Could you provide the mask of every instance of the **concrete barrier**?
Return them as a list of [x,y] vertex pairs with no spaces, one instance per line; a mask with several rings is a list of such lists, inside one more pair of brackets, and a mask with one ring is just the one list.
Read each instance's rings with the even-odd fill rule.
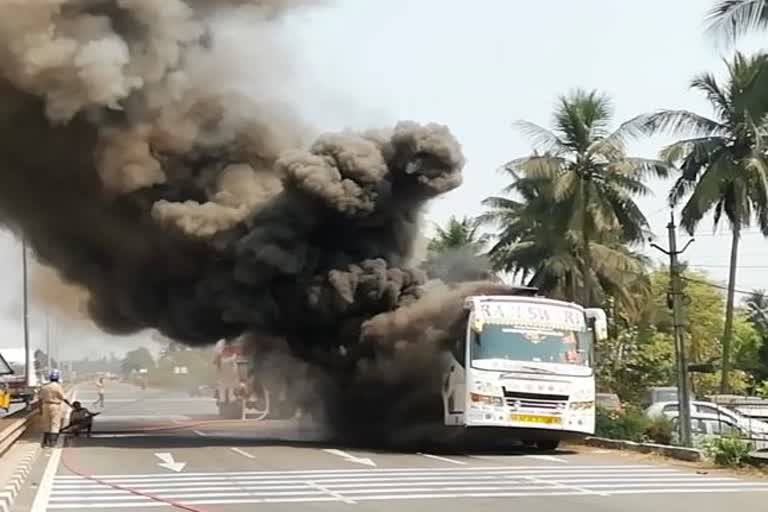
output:
[[704,454],[701,450],[689,448],[649,443],[640,443],[629,441],[618,440],[596,437],[589,437],[584,440],[585,445],[618,450],[626,450],[641,453],[652,453],[679,460],[693,462],[699,462],[705,458]]

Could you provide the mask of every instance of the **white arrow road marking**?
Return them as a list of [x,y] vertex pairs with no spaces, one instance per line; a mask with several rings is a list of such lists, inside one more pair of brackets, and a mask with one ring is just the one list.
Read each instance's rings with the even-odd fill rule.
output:
[[162,461],[162,462],[157,465],[176,472],[181,472],[186,465],[186,463],[182,462],[175,462],[171,453],[155,453],[154,455]]
[[232,451],[241,455],[248,458],[253,459],[255,458],[255,456],[240,449],[236,447],[231,447]]
[[327,453],[341,457],[346,461],[375,467],[377,465],[369,458],[364,458],[356,457],[341,450],[335,449],[324,449],[323,451]]

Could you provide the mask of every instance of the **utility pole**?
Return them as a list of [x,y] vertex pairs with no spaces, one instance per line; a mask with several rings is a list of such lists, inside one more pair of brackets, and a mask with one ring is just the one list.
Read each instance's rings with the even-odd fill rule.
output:
[[655,244],[651,245],[670,257],[670,284],[671,306],[673,317],[673,334],[677,367],[679,414],[679,431],[681,442],[684,446],[688,447],[692,446],[691,431],[690,400],[688,372],[688,367],[682,331],[683,327],[681,304],[681,298],[682,294],[679,273],[678,256],[684,252],[693,241],[691,238],[679,252],[677,248],[676,226],[673,212],[670,212],[670,221],[667,226],[669,239],[669,251]]
[[26,239],[22,235],[22,256],[23,290],[23,322],[24,342],[25,358],[26,380],[26,386],[34,386],[36,381],[33,377],[35,371],[30,348],[29,331],[29,315],[28,292],[28,279],[27,256],[27,250]]
[[52,359],[50,339],[49,320],[49,315],[46,310],[45,323],[45,333],[46,343],[47,363],[47,367],[49,373],[52,369]]

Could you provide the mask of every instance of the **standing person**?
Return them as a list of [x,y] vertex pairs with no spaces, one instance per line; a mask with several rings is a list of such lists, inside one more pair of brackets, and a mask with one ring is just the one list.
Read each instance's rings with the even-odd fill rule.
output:
[[65,397],[63,389],[59,381],[60,377],[59,371],[54,369],[49,373],[49,382],[42,386],[39,393],[41,404],[43,428],[44,428],[43,447],[51,447],[56,445],[62,421],[63,411],[63,404],[70,405]]
[[99,407],[103,409],[104,405],[104,377],[99,377],[96,384],[97,388],[98,397],[94,405]]

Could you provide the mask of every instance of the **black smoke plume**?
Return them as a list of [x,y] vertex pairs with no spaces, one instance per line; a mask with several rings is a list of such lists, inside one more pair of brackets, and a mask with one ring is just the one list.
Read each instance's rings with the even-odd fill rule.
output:
[[[332,386],[348,390],[336,401],[338,424],[357,425],[363,420],[389,420],[411,413],[424,386],[432,388],[441,363],[437,356],[459,311],[461,288],[424,297],[424,274],[407,267],[422,208],[427,201],[460,185],[464,159],[459,144],[444,125],[401,122],[391,130],[323,135],[306,145],[306,131],[290,112],[279,109],[259,87],[252,97],[234,93],[225,86],[236,70],[251,66],[267,75],[279,59],[240,63],[218,51],[216,27],[231,23],[250,24],[251,44],[273,45],[272,29],[286,14],[316,2],[277,0],[7,0],[0,5],[0,220],[24,236],[40,259],[89,293],[88,311],[99,326],[110,333],[127,334],[150,328],[190,345],[205,345],[249,333],[257,355],[261,339],[283,339],[292,355],[331,377]],[[343,411],[354,401],[371,399],[390,404],[386,418],[371,411],[350,419]]]

